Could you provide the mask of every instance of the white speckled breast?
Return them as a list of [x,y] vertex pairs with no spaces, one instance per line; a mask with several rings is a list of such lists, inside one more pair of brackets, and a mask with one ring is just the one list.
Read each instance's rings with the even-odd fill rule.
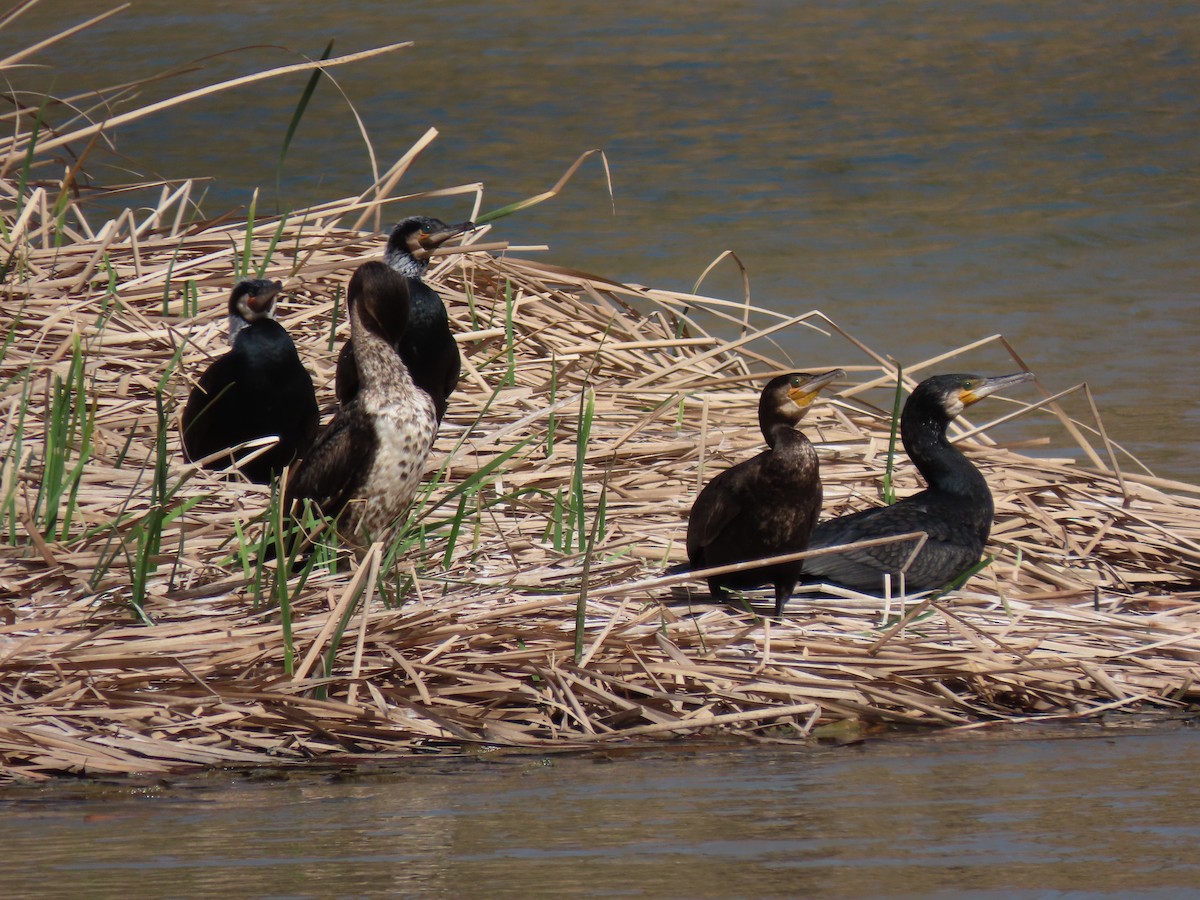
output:
[[376,454],[367,478],[366,498],[357,517],[356,530],[373,540],[389,540],[398,521],[410,505],[422,478],[425,463],[434,443],[436,428],[436,417],[433,403],[427,394],[413,388],[411,394],[402,398],[402,402],[388,404],[371,410],[379,442]]
[[363,412],[371,418],[379,442],[359,498],[352,501],[342,515],[342,529],[364,540],[389,541],[417,491],[437,430],[436,410],[430,396],[415,386],[406,367],[392,346],[368,330],[360,329],[355,335],[355,353],[363,386],[361,400]]

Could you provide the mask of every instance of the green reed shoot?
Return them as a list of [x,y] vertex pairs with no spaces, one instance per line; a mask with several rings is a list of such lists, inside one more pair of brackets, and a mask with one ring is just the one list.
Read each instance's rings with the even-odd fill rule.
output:
[[131,564],[131,599],[136,614],[145,620],[143,605],[149,578],[157,569],[162,543],[163,532],[167,524],[193,507],[201,498],[192,498],[174,511],[170,507],[175,494],[183,484],[182,478],[173,488],[169,484],[169,458],[167,449],[170,426],[166,400],[168,383],[182,356],[185,345],[181,342],[165,368],[155,387],[155,439],[153,455],[150,461],[152,473],[149,509],[133,529],[133,539],[137,553]]
[[135,420],[133,427],[129,431],[121,448],[118,452],[114,461],[114,468],[118,469],[122,468],[130,450],[141,423],[141,418]]
[[574,645],[574,661],[578,664],[582,658],[586,621],[586,609],[590,577],[590,570],[597,541],[603,539],[603,531],[601,524],[604,519],[603,510],[606,505],[606,498],[608,483],[608,473],[602,487],[599,505],[600,510],[593,522],[585,544],[581,537],[581,547],[584,551],[584,558],[580,581],[580,591],[576,603]]
[[256,207],[258,196],[258,188],[253,192],[248,209],[243,249],[240,257],[235,262],[235,276],[238,281],[247,279],[249,275],[253,246],[254,230],[256,219]]
[[555,492],[551,520],[546,527],[552,541],[552,545],[557,553],[561,554],[568,551],[564,544],[563,525],[564,511],[563,492],[559,487]]
[[513,318],[515,302],[511,281],[506,278],[505,285],[505,343],[507,350],[508,367],[502,383],[508,386],[516,384],[515,373],[514,323]]
[[287,589],[287,580],[292,560],[286,553],[285,547],[286,539],[284,528],[284,517],[283,502],[277,479],[272,484],[268,521],[270,522],[276,556],[276,566],[272,589],[272,596],[280,611],[280,627],[284,650],[283,668],[285,674],[291,676],[294,671],[294,641],[292,625],[292,598]]
[[[282,196],[281,184],[283,167],[288,151],[322,75],[323,71],[319,69],[314,69],[311,74],[301,95],[293,114],[283,140],[276,169],[276,198]],[[334,44],[334,40],[330,39],[319,59],[325,60],[330,57]]]
[[[272,483],[268,508],[264,516],[264,526],[258,543],[246,542],[241,528],[237,529],[238,549],[244,572],[250,572],[248,579],[254,594],[254,608],[262,607],[265,593],[267,607],[279,609],[281,635],[284,653],[283,666],[286,675],[294,674],[295,652],[293,629],[294,605],[304,589],[318,559],[316,552],[308,552],[301,566],[296,566],[305,550],[304,537],[325,521],[308,502],[299,504],[297,520],[285,508],[279,479]],[[267,561],[270,555],[276,562],[267,584]],[[254,562],[248,559],[249,548],[256,549]],[[298,578],[294,587],[289,583],[298,568]]]
[[343,295],[343,286],[339,283],[335,291],[332,312],[330,319],[330,324],[327,350],[333,353],[336,343],[336,330],[339,323],[340,312]]
[[903,383],[902,372],[902,366],[897,365],[896,376],[896,385],[885,472],[883,480],[882,493],[885,504],[892,505],[897,501],[893,482],[897,437],[900,420]]
[[0,521],[6,524],[7,541],[15,546],[18,542],[18,535],[23,534],[23,529],[18,530],[19,522],[16,505],[16,495],[20,482],[19,471],[24,459],[24,433],[30,388],[30,374],[27,370],[23,385],[12,439],[5,450],[0,471],[5,474],[8,485],[0,512]]
[[469,279],[464,286],[471,326],[473,330],[479,330],[479,323],[478,314],[475,302],[474,285]]
[[466,509],[467,495],[463,494],[459,499],[457,510],[452,520],[449,534],[447,540],[447,546],[443,558],[443,568],[449,568],[452,563],[455,549]]
[[280,239],[285,229],[288,218],[288,213],[281,216],[276,229],[269,242],[262,261],[258,266],[255,273],[256,278],[263,278],[272,260]]
[[996,554],[991,554],[969,568],[946,584],[931,594],[929,599],[933,600],[962,587],[974,576],[989,566],[996,558]]
[[544,534],[551,541],[557,553],[570,553],[577,546],[582,553],[586,543],[587,525],[584,492],[585,483],[584,472],[591,427],[594,414],[594,392],[589,388],[580,394],[579,421],[575,460],[570,484],[565,491],[561,488],[557,489],[553,498],[553,509]]
[[173,270],[178,258],[182,244],[176,246],[168,265],[163,289],[162,300],[162,309],[161,313],[164,317],[169,315],[170,293],[171,294]]
[[[0,364],[6,359],[9,351],[17,340],[17,333],[22,321],[24,313],[24,304],[14,314],[3,341],[0,345]],[[4,391],[19,379],[27,380],[33,369],[32,364],[26,366],[24,370],[0,382],[0,391]]]
[[144,616],[143,606],[149,578],[157,569],[157,558],[161,550],[163,531],[167,515],[167,501],[170,493],[167,482],[168,475],[167,440],[169,421],[166,411],[161,381],[156,394],[156,429],[151,488],[150,509],[135,531],[137,551],[131,576],[132,602],[138,613]]
[[[494,482],[497,471],[511,458],[535,440],[535,435],[530,435],[502,453],[459,483],[434,503],[430,497],[441,481],[442,471],[422,487],[420,498],[416,501],[404,525],[400,527],[384,553],[380,571],[390,571],[393,565],[418,546],[423,550],[429,534],[448,526],[454,536],[447,554],[452,554],[462,518],[466,515],[465,499],[478,494],[484,487]],[[456,512],[443,519],[432,521],[431,514],[453,502]],[[508,502],[517,494],[507,494],[486,504]]]
[[198,286],[195,279],[189,279],[185,282],[184,295],[184,316],[190,318],[195,318],[199,316],[199,293]]
[[[81,476],[90,455],[96,408],[88,404],[84,379],[84,359],[79,336],[75,334],[72,344],[72,355],[66,379],[54,374],[47,399],[43,436],[43,472],[34,509],[34,521],[47,538],[54,540],[68,535]],[[62,516],[61,530],[59,526],[60,511]]]
[[[323,658],[323,673],[325,677],[331,676],[335,668],[337,652],[343,637],[352,617],[363,601],[368,587],[368,582],[365,578],[356,590],[354,599],[349,603],[330,637],[329,643]],[[327,691],[326,686],[319,686],[314,693],[318,700],[326,700]]]
[[573,473],[571,491],[573,519],[578,529],[578,545],[582,551],[585,545],[586,535],[586,518],[584,492],[584,474],[591,427],[594,414],[595,400],[594,391],[589,387],[581,394],[578,435],[576,449],[576,456]]

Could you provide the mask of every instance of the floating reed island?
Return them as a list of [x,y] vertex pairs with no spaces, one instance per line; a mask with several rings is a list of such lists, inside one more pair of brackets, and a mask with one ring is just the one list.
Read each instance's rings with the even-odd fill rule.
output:
[[[768,589],[747,609],[712,604],[702,579],[662,573],[685,557],[686,515],[700,487],[717,472],[761,449],[755,403],[766,378],[778,372],[841,366],[848,374],[804,420],[821,460],[825,518],[880,503],[897,376],[908,388],[935,371],[1010,371],[1024,365],[999,335],[897,369],[888,355],[868,347],[819,310],[789,317],[746,303],[645,288],[537,262],[484,229],[438,260],[428,277],[446,299],[464,366],[407,528],[390,546],[318,546],[307,569],[261,562],[279,516],[278,489],[200,469],[181,455],[177,420],[196,374],[225,349],[225,310],[231,284],[246,275],[283,281],[280,315],[313,376],[326,420],[334,407],[333,370],[345,336],[344,289],[355,267],[382,254],[381,225],[422,210],[426,198],[391,196],[410,154],[361,196],[287,214],[194,222],[190,181],[162,186],[157,201],[92,226],[66,181],[26,179],[10,145],[2,198],[5,336],[0,364],[2,543],[0,570],[0,777],[115,776],[396,756],[481,745],[549,751],[715,735],[788,743],[893,726],[970,728],[997,722],[1092,718],[1113,711],[1188,711],[1200,695],[1200,487],[1154,478],[1107,439],[1099,415],[1070,419],[1061,403],[1088,406],[1084,390],[1062,396],[1046,385],[1039,401],[990,400],[991,421],[957,421],[950,432],[985,474],[997,503],[988,565],[961,589],[939,596],[881,598],[802,586],[776,622]],[[797,329],[815,359],[786,360],[773,340]],[[901,497],[921,487],[902,452],[892,478]]]

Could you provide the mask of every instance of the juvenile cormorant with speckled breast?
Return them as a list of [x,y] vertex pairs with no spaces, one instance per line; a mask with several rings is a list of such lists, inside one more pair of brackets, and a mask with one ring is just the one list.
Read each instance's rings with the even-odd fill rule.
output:
[[[319,413],[312,380],[287,332],[274,318],[277,298],[283,287],[279,281],[257,279],[239,282],[231,293],[228,306],[230,351],[213,362],[201,376],[190,394],[182,415],[182,445],[187,460],[195,462],[251,440],[276,435],[279,443],[239,468],[250,481],[265,483],[308,449],[319,427]],[[242,450],[213,459],[206,468],[222,468],[254,451]]]
[[[450,327],[449,317],[441,297],[422,279],[429,267],[432,252],[449,240],[474,228],[471,222],[450,226],[435,218],[415,216],[402,220],[392,231],[385,252],[385,262],[403,277],[408,286],[409,308],[407,329],[394,342],[415,384],[433,399],[439,424],[447,411],[449,396],[455,388],[460,374],[461,362],[459,350]],[[359,380],[352,344],[353,335],[340,352],[335,379],[335,392],[340,403],[345,406],[358,390]]]
[[[715,476],[694,501],[688,523],[687,550],[691,570],[695,570],[804,551],[820,512],[823,495],[817,454],[811,442],[797,426],[822,389],[846,373],[838,369],[820,374],[794,373],[778,376],[767,384],[760,395],[758,415],[761,430],[769,449]],[[744,589],[772,582],[775,593],[775,616],[779,617],[799,577],[802,563],[798,561],[710,577],[708,582],[714,601],[728,601],[727,588]]]
[[357,268],[346,292],[359,388],[320,434],[288,483],[285,509],[295,500],[312,499],[326,516],[337,518],[340,533],[365,540],[387,540],[408,507],[419,485],[438,426],[434,404],[428,393],[417,388],[394,344],[396,336],[404,333],[409,310],[407,281],[383,262],[370,261]]
[[[950,422],[970,405],[994,393],[1034,378],[1033,373],[1020,373],[989,378],[966,374],[937,375],[920,382],[908,399],[901,415],[901,435],[905,450],[929,487],[889,506],[865,510],[820,523],[813,532],[809,545],[810,550],[914,532],[925,532],[929,537],[904,573],[904,587],[908,592],[942,588],[980,561],[994,517],[994,503],[984,475],[945,437]],[[883,575],[890,574],[894,582],[916,546],[912,539],[811,558],[804,562],[805,580],[836,584],[871,593],[882,593]]]

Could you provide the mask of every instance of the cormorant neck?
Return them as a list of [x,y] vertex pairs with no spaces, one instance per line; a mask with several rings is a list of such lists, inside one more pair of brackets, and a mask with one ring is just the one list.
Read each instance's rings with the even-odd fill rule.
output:
[[398,249],[389,247],[385,252],[385,262],[395,271],[407,277],[421,279],[428,270],[430,263],[429,259],[419,260],[406,250]]
[[990,492],[983,476],[969,459],[948,441],[946,434],[949,423],[944,416],[925,410],[906,410],[901,422],[901,435],[904,449],[931,489],[977,498],[985,497],[990,501]]
[[228,317],[228,343],[233,346],[239,333],[249,326],[250,323],[240,315],[231,313]]
[[390,391],[398,388],[402,390],[405,384],[411,390],[413,385],[410,373],[389,339],[376,330],[376,322],[363,316],[361,302],[349,304],[353,353],[363,391]]
[[804,443],[810,443],[807,437],[793,425],[783,421],[776,421],[762,426],[762,432],[769,447],[773,450],[786,447],[798,441]]

